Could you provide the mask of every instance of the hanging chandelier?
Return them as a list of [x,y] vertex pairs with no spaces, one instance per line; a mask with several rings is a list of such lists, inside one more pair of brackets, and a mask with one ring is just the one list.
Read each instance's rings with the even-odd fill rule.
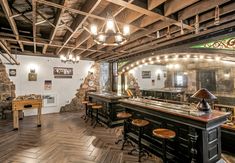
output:
[[105,23],[101,28],[101,29],[99,32],[97,25],[93,24],[91,24],[90,29],[85,28],[91,35],[96,43],[99,44],[107,46],[116,46],[124,44],[129,38],[130,34],[130,30],[129,25],[125,25],[120,29],[115,19],[112,15],[108,13],[107,16]]
[[61,62],[66,63],[79,63],[80,59],[80,57],[78,56],[74,56],[73,54],[69,54],[67,55],[60,55],[60,58]]

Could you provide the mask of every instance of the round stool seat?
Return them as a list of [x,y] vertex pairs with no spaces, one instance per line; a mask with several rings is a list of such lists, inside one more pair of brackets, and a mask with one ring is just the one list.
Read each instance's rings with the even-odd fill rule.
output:
[[132,124],[138,127],[143,127],[148,125],[149,123],[149,121],[142,119],[134,119],[133,121],[132,119]]
[[90,102],[88,101],[84,101],[86,100],[82,101],[82,104],[88,104]]
[[117,114],[117,118],[129,118],[133,115],[132,114],[125,112],[120,112]]
[[104,106],[101,105],[92,105],[92,109],[100,109]]
[[159,129],[154,129],[153,131],[153,135],[160,138],[165,139],[171,139],[175,137],[176,135],[177,134],[173,131],[168,129],[161,128],[157,128]]
[[88,102],[87,105],[90,106],[96,105],[96,103]]

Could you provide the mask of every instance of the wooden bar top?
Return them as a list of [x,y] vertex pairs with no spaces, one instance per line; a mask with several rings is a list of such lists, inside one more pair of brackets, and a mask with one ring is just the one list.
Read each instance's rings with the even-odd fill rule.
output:
[[162,102],[145,99],[139,98],[141,99],[123,99],[119,100],[122,105],[122,103],[125,104],[140,107],[166,113],[178,116],[185,118],[194,120],[206,123],[217,120],[218,119],[227,117],[230,113],[213,110],[212,111],[211,113],[204,113],[196,110],[189,106],[185,105],[181,105],[173,104]]
[[147,89],[142,91],[151,91],[160,92],[173,93],[183,93],[186,91],[182,89],[179,89],[170,88],[166,88],[158,89],[160,88],[157,88],[153,89]]
[[114,92],[88,92],[88,96],[98,96],[99,97],[108,99],[112,100],[116,100],[124,98],[128,97],[127,96],[120,94],[118,94]]

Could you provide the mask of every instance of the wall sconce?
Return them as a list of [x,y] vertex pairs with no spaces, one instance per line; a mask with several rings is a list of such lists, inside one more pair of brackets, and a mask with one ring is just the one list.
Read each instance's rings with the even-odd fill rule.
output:
[[36,69],[37,71],[37,66],[33,64],[32,64],[30,65],[29,66],[29,70],[28,77],[28,81],[37,81],[37,76]]

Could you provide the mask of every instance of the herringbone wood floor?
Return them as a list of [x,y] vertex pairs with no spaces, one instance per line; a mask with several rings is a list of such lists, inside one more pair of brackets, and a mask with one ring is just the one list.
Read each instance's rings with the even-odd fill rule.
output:
[[[0,163],[11,162],[32,163],[36,162],[61,163],[73,162],[82,163],[129,163],[137,161],[137,157],[127,154],[128,150],[120,151],[120,145],[114,144],[118,134],[121,132],[120,128],[111,129],[107,129],[103,127],[98,127],[94,129],[90,127],[90,123],[86,124],[80,117],[82,113],[65,113],[61,114],[53,114],[43,115],[42,125],[41,129],[36,127],[36,116],[29,117],[25,117],[23,121],[20,121],[20,127],[19,131],[12,131],[12,121],[5,121],[7,120],[0,121]],[[151,158],[142,160],[146,163],[156,162],[157,163],[162,161],[158,158]],[[230,159],[235,159],[231,157],[227,157]]]

